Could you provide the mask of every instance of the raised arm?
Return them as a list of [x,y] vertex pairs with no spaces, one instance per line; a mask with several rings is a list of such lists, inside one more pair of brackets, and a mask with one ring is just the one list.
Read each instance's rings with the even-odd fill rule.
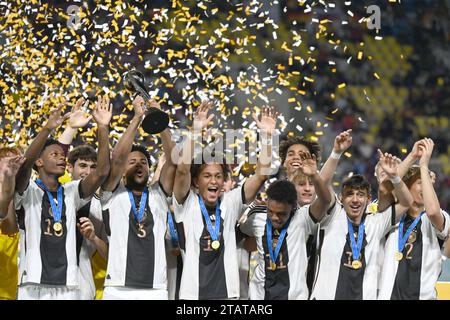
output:
[[[332,152],[323,166],[320,172],[320,176],[323,180],[325,184],[329,189],[332,195],[334,191],[332,187],[332,179],[336,171],[339,160],[342,154],[351,146],[352,142],[352,138],[351,134],[353,129],[349,129],[340,133],[340,134],[335,137],[334,144]],[[330,204],[330,207],[334,205],[335,201],[335,197],[332,197]]]
[[20,168],[16,176],[16,192],[23,193],[27,187],[31,176],[33,166],[35,162],[38,158],[44,146],[46,141],[53,130],[64,122],[65,119],[69,117],[70,113],[65,114],[67,115],[62,115],[62,110],[65,105],[65,103],[58,105],[58,108],[50,112],[49,118],[45,126],[41,130],[26,151],[24,156],[26,159]]
[[393,194],[398,201],[395,206],[396,218],[396,222],[404,212],[409,209],[413,202],[412,196],[409,190],[405,184],[399,176],[398,171],[399,164],[396,158],[392,155],[387,153],[383,154],[379,149],[378,153],[380,157],[379,163],[382,169],[386,174],[388,179],[391,181],[394,188],[393,190]]
[[80,182],[82,194],[84,198],[91,197],[107,178],[110,170],[109,134],[109,126],[112,116],[112,106],[107,96],[102,97],[104,98],[98,97],[96,108],[93,113],[94,120],[97,124],[98,151],[97,162],[97,168],[93,171],[85,178]]
[[317,160],[314,155],[310,155],[309,153],[301,153],[301,163],[299,169],[306,176],[310,178],[315,188],[317,196],[310,206],[310,212],[313,217],[318,221],[322,220],[326,212],[329,207],[332,200],[332,194],[330,190],[321,177],[318,173],[317,168]]
[[194,116],[192,130],[188,135],[184,142],[176,168],[175,180],[173,188],[173,192],[176,200],[180,204],[184,203],[190,189],[191,183],[191,178],[190,169],[195,149],[195,143],[198,142],[196,137],[201,137],[202,130],[207,127],[208,123],[213,119],[214,115],[208,115],[208,110],[212,107],[212,103],[207,101],[202,101]]
[[270,174],[271,173],[272,155],[272,138],[275,132],[277,119],[279,114],[273,107],[268,107],[264,106],[261,110],[260,120],[257,115],[253,113],[253,118],[255,121],[260,132],[261,140],[261,149],[256,166],[255,174],[246,180],[244,187],[245,198],[247,204],[251,203],[255,198],[262,185]]
[[422,153],[419,147],[419,145],[423,142],[424,138],[414,143],[413,149],[411,151],[406,157],[400,164],[399,167],[399,175],[401,179],[406,174],[408,170],[417,160],[421,158]]
[[133,143],[144,114],[144,107],[145,101],[141,96],[137,96],[133,101],[134,115],[127,129],[120,138],[114,149],[112,154],[110,174],[101,188],[106,191],[113,191],[117,186],[121,179],[126,166],[128,155],[131,151]]
[[25,161],[25,157],[21,156],[13,156],[11,157],[5,157],[0,160],[0,222],[8,217],[11,203],[14,195],[15,185],[15,178],[21,166]]
[[7,235],[12,235],[16,234],[19,230],[17,222],[16,213],[13,202],[11,199],[8,209],[8,212],[6,218],[5,216],[4,220],[0,222],[0,229],[2,234]]
[[377,177],[378,185],[378,200],[377,207],[379,212],[385,211],[385,210],[393,204],[394,204],[396,200],[392,193],[392,192],[394,188],[392,184],[389,180],[385,179],[378,179],[378,175]]
[[75,105],[72,109],[70,114],[69,121],[65,129],[58,139],[58,143],[59,142],[64,145],[71,145],[73,139],[76,134],[78,129],[86,126],[92,118],[91,114],[88,116],[81,108],[83,104],[87,101],[83,98],[78,99]]
[[419,161],[420,169],[420,173],[422,188],[422,196],[426,213],[435,228],[440,232],[442,232],[444,228],[445,220],[441,212],[439,201],[433,186],[429,171],[429,164],[433,150],[434,146],[434,141],[428,138],[423,139],[418,147],[421,152],[421,157]]

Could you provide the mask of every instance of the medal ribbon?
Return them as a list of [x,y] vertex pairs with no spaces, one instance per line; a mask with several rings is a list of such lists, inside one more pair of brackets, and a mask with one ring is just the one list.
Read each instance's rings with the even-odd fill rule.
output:
[[199,203],[201,210],[206,222],[208,231],[210,234],[213,241],[219,240],[220,230],[220,215],[221,211],[220,208],[220,199],[216,205],[215,218],[215,228],[213,228],[208,212],[202,199],[198,194]]
[[358,229],[358,237],[357,244],[355,240],[353,226],[351,221],[347,217],[348,223],[348,230],[352,251],[353,260],[358,260],[359,258],[362,246],[364,233],[365,225],[365,219],[362,219]]
[[137,209],[135,203],[133,194],[131,190],[127,189],[129,196],[130,201],[133,214],[137,223],[140,223],[143,217],[147,203],[148,192],[148,188],[146,186],[141,197],[139,209],[139,213],[137,213]]
[[168,214],[168,219],[169,229],[171,237],[172,246],[175,248],[178,247],[178,236],[177,231],[175,227],[172,215],[169,209]]
[[402,235],[406,214],[402,216],[402,217],[399,224],[398,235],[399,235],[398,240],[398,252],[402,252],[406,243],[408,238],[412,231],[421,219],[422,215],[426,212],[422,211],[415,219],[409,227],[403,236]]
[[47,188],[43,182],[39,179],[38,178],[35,182],[43,189],[45,190],[48,196],[50,204],[52,209],[54,221],[55,223],[61,221],[61,217],[63,208],[62,197],[63,189],[61,184],[58,185],[57,194],[57,200],[58,204],[56,205],[52,194]]
[[273,251],[272,240],[272,225],[271,221],[268,217],[267,219],[266,228],[267,234],[267,238],[269,254],[270,258],[273,263],[277,263],[276,262],[278,256],[284,239],[289,225],[291,220],[291,216],[289,219],[283,227],[279,237],[275,251]]

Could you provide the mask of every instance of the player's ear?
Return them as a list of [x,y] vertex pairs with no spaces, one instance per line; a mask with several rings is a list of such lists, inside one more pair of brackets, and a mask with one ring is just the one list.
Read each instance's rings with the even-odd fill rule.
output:
[[68,163],[67,169],[70,175],[71,174],[72,175],[73,174],[73,170],[74,168],[72,164]]
[[198,189],[198,177],[196,177],[193,179],[193,183],[194,187]]
[[35,162],[35,166],[38,168],[42,167],[44,163],[43,159],[42,158],[38,158]]

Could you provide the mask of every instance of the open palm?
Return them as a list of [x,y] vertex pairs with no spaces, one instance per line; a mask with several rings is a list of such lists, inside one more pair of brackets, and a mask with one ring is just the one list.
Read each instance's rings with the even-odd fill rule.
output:
[[3,178],[8,179],[14,179],[15,176],[23,163],[25,162],[26,158],[23,156],[13,156],[9,157],[1,158],[0,163],[0,171],[2,175]]
[[110,99],[106,96],[102,97],[98,97],[96,108],[93,113],[94,120],[96,121],[97,125],[102,126],[109,126],[112,116],[112,104],[110,104]]
[[258,116],[254,113],[252,114],[253,118],[261,132],[269,133],[273,133],[275,131],[276,125],[277,120],[279,113],[275,111],[274,107],[271,107],[263,106],[261,110],[260,119],[258,119]]
[[334,143],[334,151],[337,153],[342,153],[348,149],[350,147],[352,143],[352,138],[351,136],[352,128],[341,133],[337,136],[336,137]]
[[317,161],[314,155],[310,155],[309,153],[302,153],[300,156],[301,160],[300,167],[300,169],[304,175],[308,176],[312,176],[317,173]]
[[52,130],[61,125],[70,115],[70,113],[64,114],[63,116],[62,111],[66,104],[65,102],[60,104],[57,108],[51,111],[47,122],[45,126],[46,127],[51,130]]
[[388,153],[383,154],[379,149],[378,153],[380,157],[379,163],[381,167],[381,168],[387,175],[390,179],[394,178],[394,177],[398,176],[398,168],[399,164],[396,157]]
[[200,131],[206,127],[207,127],[208,123],[211,122],[214,117],[214,115],[212,114],[208,116],[208,110],[212,108],[213,104],[212,102],[206,101],[202,101],[202,102],[198,108],[194,116],[193,124],[195,132],[196,131]]
[[74,129],[76,129],[81,128],[86,126],[92,118],[92,116],[87,114],[81,108],[83,104],[84,104],[86,100],[84,98],[80,98],[72,109],[69,119],[69,126]]

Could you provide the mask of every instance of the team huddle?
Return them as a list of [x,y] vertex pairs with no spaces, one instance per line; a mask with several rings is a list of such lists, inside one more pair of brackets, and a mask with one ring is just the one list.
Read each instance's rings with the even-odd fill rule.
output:
[[[138,96],[133,100],[134,116],[115,146],[110,150],[109,127],[112,116],[112,107],[107,97],[99,97],[92,115],[87,117],[81,106],[86,102],[80,98],[69,114],[62,115],[63,104],[53,111],[24,154],[16,147],[0,148],[0,219],[2,234],[20,233],[17,299],[94,299],[96,291],[91,261],[95,251],[107,261],[102,298],[107,300],[230,299],[271,300],[342,299],[350,300],[383,299],[407,300],[436,299],[435,285],[441,270],[442,255],[450,256],[450,244],[447,240],[450,226],[449,216],[440,206],[434,187],[435,175],[429,168],[434,145],[431,139],[425,138],[416,142],[404,160],[378,150],[379,160],[375,168],[378,185],[377,200],[371,198],[372,190],[367,178],[358,174],[350,175],[340,183],[340,190],[334,190],[332,181],[341,157],[352,145],[351,130],[344,131],[335,138],[332,152],[320,169],[321,148],[318,143],[299,136],[290,136],[279,145],[281,165],[276,176],[271,175],[273,143],[278,116],[273,107],[264,107],[254,117],[261,138],[255,173],[241,181],[234,181],[226,161],[206,161],[196,150],[202,145],[202,135],[214,118],[209,114],[212,104],[205,101],[196,109],[189,134],[178,149],[167,127],[160,135],[164,155],[158,159],[157,169],[150,180],[151,157],[145,146],[133,144],[145,113],[145,104],[160,109],[159,103]],[[88,145],[71,146],[76,133],[92,119],[96,122],[98,149]],[[57,140],[51,138],[52,132],[67,120],[66,128]],[[71,182],[59,183],[67,169],[71,177]],[[249,273],[251,256],[256,258],[256,267]]]

